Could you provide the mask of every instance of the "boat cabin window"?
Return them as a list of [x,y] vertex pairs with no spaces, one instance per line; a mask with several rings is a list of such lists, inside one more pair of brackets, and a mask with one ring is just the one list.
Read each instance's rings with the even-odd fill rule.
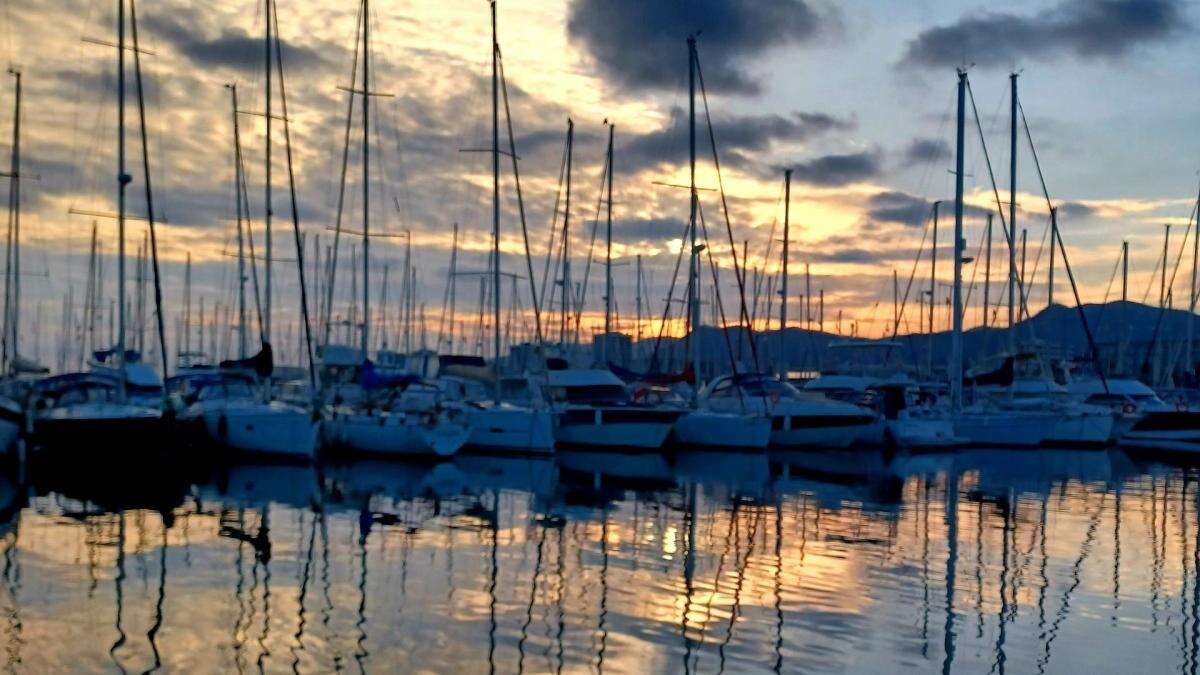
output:
[[527,380],[521,379],[501,379],[501,396],[503,400],[525,402],[532,400],[532,393]]
[[[796,396],[798,392],[793,386],[775,379],[764,378],[744,381],[735,388],[731,381],[727,380],[714,388],[709,397],[715,398],[732,397],[741,395],[748,396],[766,396],[788,398]],[[741,389],[740,395],[736,389]]]
[[68,389],[59,394],[54,402],[54,406],[64,406],[95,402],[107,402],[115,399],[115,389],[99,386],[85,386]]
[[608,404],[629,402],[630,397],[624,386],[615,384],[601,385],[558,387],[551,388],[551,396],[555,402]]
[[253,388],[247,383],[243,382],[226,382],[224,383],[208,385],[201,388],[197,394],[196,398],[200,401],[231,398],[248,398],[253,397],[255,393]]
[[1085,402],[1090,404],[1105,405],[1111,406],[1116,405],[1122,405],[1128,402],[1129,398],[1123,395],[1117,394],[1095,394],[1088,397]]

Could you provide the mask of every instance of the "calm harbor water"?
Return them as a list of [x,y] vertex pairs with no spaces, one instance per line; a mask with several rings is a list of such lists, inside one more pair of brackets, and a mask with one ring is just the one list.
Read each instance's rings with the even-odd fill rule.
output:
[[1121,451],[973,451],[883,459],[877,452],[627,455],[567,452],[548,460],[464,456],[438,465],[375,462],[309,467],[235,465],[190,476],[164,470],[30,468],[23,488],[13,476],[0,483],[4,509],[0,548],[0,643],[9,668],[20,671],[350,672],[682,672],[1195,672],[1200,658],[1200,475],[1185,466],[1134,460]]

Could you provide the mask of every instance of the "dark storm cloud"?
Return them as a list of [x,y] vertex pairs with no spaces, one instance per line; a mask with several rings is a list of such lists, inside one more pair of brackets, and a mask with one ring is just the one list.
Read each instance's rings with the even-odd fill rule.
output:
[[903,165],[908,166],[920,165],[931,162],[949,159],[953,155],[947,142],[935,139],[923,139],[919,138],[914,140],[903,150]]
[[877,250],[872,251],[851,248],[831,251],[823,250],[804,252],[805,261],[835,263],[874,263],[880,260],[882,252]]
[[[932,201],[900,191],[885,191],[873,195],[868,199],[866,216],[871,222],[890,223],[916,227],[922,226],[932,214]],[[974,205],[964,204],[964,215],[968,217],[985,218],[989,211]],[[953,217],[953,203],[945,200],[940,207],[940,215]]]
[[872,221],[894,223],[911,226],[919,226],[930,213],[931,204],[926,200],[900,191],[888,191],[875,194],[869,198],[867,216]]
[[804,0],[573,0],[569,5],[567,26],[570,37],[582,43],[601,70],[619,85],[638,89],[679,87],[686,82],[687,60],[685,41],[688,34],[700,33],[699,48],[706,85],[711,89],[740,94],[758,93],[760,83],[745,69],[745,62],[775,47],[813,40],[832,22]]
[[[801,141],[834,131],[854,129],[855,121],[838,118],[824,113],[801,112],[790,115],[755,115],[731,117],[714,121],[714,134],[724,163],[731,165],[744,165],[753,160],[753,155],[769,149],[772,143],[784,141]],[[686,115],[681,109],[676,108],[671,111],[672,124],[668,127],[635,137],[622,144],[618,128],[619,155],[616,160],[618,170],[631,168],[640,169],[666,164],[678,164],[686,161],[688,146]],[[711,152],[703,122],[699,122],[698,136],[699,152],[703,158]]]
[[[139,21],[146,30],[166,42],[195,65],[203,67],[222,67],[248,72],[260,67],[264,58],[263,36],[250,34],[238,29],[224,29],[214,37],[205,35],[203,31],[187,23],[174,13],[159,12]],[[284,62],[287,68],[303,70],[322,64],[324,59],[316,48],[308,46],[299,46],[281,37]]]
[[651,241],[663,241],[679,238],[684,233],[686,224],[682,219],[672,218],[655,218],[651,219],[637,219],[615,220],[613,224],[613,232],[614,240],[626,242]]
[[986,11],[965,16],[954,23],[925,30],[909,42],[903,62],[909,65],[948,67],[974,63],[983,66],[1011,66],[1028,57],[1052,57],[1070,54],[1084,59],[1121,57],[1136,47],[1172,36],[1188,26],[1180,0],[1064,0],[1057,5],[1031,16]]
[[826,155],[802,162],[793,167],[793,174],[798,181],[814,185],[831,186],[840,186],[854,183],[878,176],[881,170],[878,153],[869,151],[859,153]]
[[1085,219],[1093,217],[1096,213],[1096,209],[1080,202],[1066,202],[1061,204],[1057,207],[1060,218],[1077,219]]

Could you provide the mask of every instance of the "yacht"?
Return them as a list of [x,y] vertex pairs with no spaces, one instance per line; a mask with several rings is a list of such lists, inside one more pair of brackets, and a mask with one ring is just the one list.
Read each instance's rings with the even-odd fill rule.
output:
[[[731,412],[709,410],[699,404],[699,400],[689,401],[690,391],[681,392],[663,384],[666,378],[656,383],[642,381],[631,384],[635,401],[643,404],[681,409],[685,411],[677,420],[667,442],[679,449],[712,450],[763,450],[770,444],[770,420],[747,410]],[[676,382],[690,381],[690,374],[686,371],[682,379],[668,378]]]
[[326,441],[335,448],[354,453],[389,456],[428,457],[447,457],[453,455],[466,444],[470,435],[470,428],[461,409],[444,405],[439,389],[415,375],[403,372],[380,372],[369,359],[355,370],[353,380],[330,383],[324,413],[323,429]]
[[1113,443],[1117,436],[1117,416],[1110,408],[1087,404],[1070,395],[1066,388],[1055,381],[1037,356],[1031,353],[1022,353],[1006,357],[998,369],[978,377],[973,381],[985,383],[976,387],[976,396],[988,398],[994,406],[1017,413],[1025,413],[1039,419],[1049,413],[1056,416],[1045,431],[1041,444],[1057,446],[1102,447]]
[[845,402],[832,400],[814,392],[804,392],[768,373],[719,376],[699,391],[700,406],[707,410],[721,412],[740,412],[744,410],[771,421],[770,444],[774,446],[793,447],[819,447],[842,448],[849,447],[869,429],[877,424],[877,417],[872,411]]
[[1085,378],[1073,381],[1067,385],[1068,391],[1084,403],[1107,407],[1118,416],[1117,429],[1124,432],[1119,439],[1120,445],[1131,448],[1180,452],[1200,452],[1200,412],[1182,404],[1172,405],[1163,401],[1154,390],[1137,380],[1130,378],[1110,378],[1105,381],[1095,378]]
[[31,392],[32,430],[36,440],[45,447],[70,448],[76,445],[94,448],[99,443],[119,441],[122,445],[139,447],[151,445],[163,439],[164,426],[160,406],[151,405],[123,394],[120,379],[104,372],[80,372],[48,377],[35,383]]
[[528,377],[502,377],[499,381],[499,397],[495,396],[496,389],[495,378],[490,383],[476,378],[454,375],[442,375],[437,380],[438,387],[447,400],[447,407],[456,407],[462,411],[470,430],[466,446],[471,450],[539,454],[553,454],[555,446],[554,431],[554,416],[548,404],[530,384]]
[[673,438],[678,445],[695,448],[740,449],[760,450],[769,446],[771,435],[771,422],[766,417],[748,412],[726,412],[697,408],[687,412],[679,418],[674,427]]
[[965,444],[966,439],[956,433],[953,422],[945,413],[917,403],[921,400],[915,384],[903,382],[879,383],[874,386],[882,413],[885,443],[898,449],[911,450],[945,449]]
[[48,373],[48,369],[33,361],[19,356],[14,356],[9,364],[12,374],[0,381],[0,454],[7,453],[25,430],[27,421],[25,404],[28,400],[32,384],[36,378],[43,377]]
[[316,453],[319,435],[319,424],[311,410],[279,400],[268,400],[261,381],[253,373],[227,369],[193,371],[171,378],[167,387],[181,399],[181,408],[176,418],[182,425],[191,426],[205,439],[234,452],[259,455],[265,458],[294,459],[311,462]]
[[554,435],[557,442],[567,446],[654,450],[662,448],[685,409],[673,406],[659,406],[634,402],[622,380],[607,369],[566,369],[548,371],[541,389],[555,415]]

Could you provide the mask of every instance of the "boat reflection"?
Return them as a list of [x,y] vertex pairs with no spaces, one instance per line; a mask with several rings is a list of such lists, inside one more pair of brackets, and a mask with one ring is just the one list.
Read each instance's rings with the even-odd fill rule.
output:
[[237,464],[190,475],[113,475],[106,485],[50,467],[30,467],[27,483],[0,477],[0,546],[4,546],[0,621],[10,667],[34,670],[250,670],[635,671],[1046,671],[1066,668],[1192,670],[1198,645],[1200,538],[1196,471],[1158,462],[1133,462],[1121,452],[968,450],[945,454],[676,452],[668,455],[567,452],[556,458],[461,456],[444,463],[372,462],[308,466]]

